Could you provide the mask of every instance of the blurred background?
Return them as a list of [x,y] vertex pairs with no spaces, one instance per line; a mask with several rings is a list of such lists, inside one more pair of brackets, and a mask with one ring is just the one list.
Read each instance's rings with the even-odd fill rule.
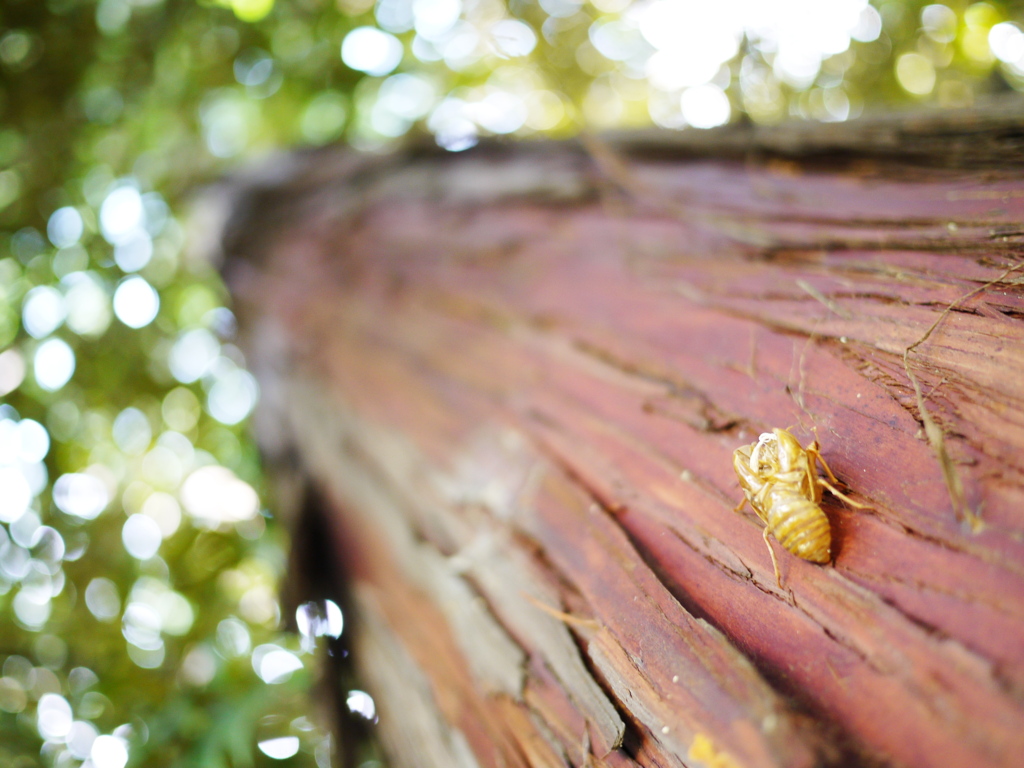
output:
[[[620,127],[702,130],[732,122],[835,121],[918,103],[958,109],[1001,91],[1024,90],[1024,3],[822,0],[2,0],[0,18],[0,766],[338,766],[341,751],[355,751],[355,765],[380,765],[372,743],[339,744],[310,689],[328,649],[344,646],[343,612],[331,601],[302,606],[287,633],[277,598],[288,549],[245,424],[260,394],[233,339],[235,325],[223,286],[210,266],[187,255],[189,195],[235,167],[287,149],[343,142],[365,152],[385,151],[408,134],[428,136],[453,153],[494,135],[526,140]],[[372,697],[341,679],[348,716],[371,725],[376,719]]]

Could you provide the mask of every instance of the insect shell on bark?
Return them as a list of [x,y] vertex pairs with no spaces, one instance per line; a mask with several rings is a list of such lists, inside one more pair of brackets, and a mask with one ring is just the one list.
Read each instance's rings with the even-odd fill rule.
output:
[[735,450],[733,464],[745,497],[736,511],[748,502],[766,526],[764,537],[773,561],[777,579],[781,583],[774,553],[767,539],[769,532],[790,552],[806,560],[824,564],[831,560],[831,533],[828,519],[820,507],[823,483],[816,473],[816,462],[820,462],[831,477],[831,472],[821,458],[816,440],[805,449],[788,430],[776,428],[759,436],[758,442]]

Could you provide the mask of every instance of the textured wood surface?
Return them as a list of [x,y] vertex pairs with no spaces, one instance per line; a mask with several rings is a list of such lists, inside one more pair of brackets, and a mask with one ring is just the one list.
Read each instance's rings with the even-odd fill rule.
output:
[[[264,391],[257,432],[270,458],[291,456],[325,493],[335,549],[353,579],[355,656],[382,707],[381,733],[398,765],[806,766],[831,763],[918,766],[1017,766],[1024,749],[1024,192],[1019,165],[945,168],[818,153],[812,161],[761,154],[756,162],[697,156],[655,136],[649,141],[480,148],[458,156],[419,152],[380,160],[325,153],[297,159],[288,173],[250,186],[225,232],[226,274],[238,305],[244,349]],[[773,427],[788,427],[805,443],[814,438],[859,510],[826,495],[823,506],[833,526],[833,565],[805,563],[776,547],[785,584],[778,588],[755,515],[731,511],[741,496],[731,464],[732,451]]]

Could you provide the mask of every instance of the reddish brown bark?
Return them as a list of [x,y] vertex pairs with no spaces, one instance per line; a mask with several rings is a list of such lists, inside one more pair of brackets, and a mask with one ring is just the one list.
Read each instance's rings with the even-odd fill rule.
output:
[[[994,171],[978,149],[959,170],[900,165],[861,143],[845,157],[738,162],[726,141],[718,159],[693,159],[691,147],[634,139],[591,156],[572,145],[539,144],[445,156],[426,153],[376,161],[324,154],[303,161],[290,179],[251,193],[227,240],[229,281],[239,306],[245,348],[265,390],[260,435],[270,455],[294,448],[306,474],[328,491],[338,552],[349,562],[358,602],[356,659],[382,699],[384,737],[403,764],[554,765],[802,765],[841,760],[941,766],[1014,765],[1024,753],[1024,341],[1021,250],[1024,192],[1019,170]],[[731,511],[740,496],[730,454],[771,427],[789,427],[805,443],[818,436],[826,460],[864,510],[852,509],[827,494],[823,506],[832,523],[834,565],[819,566],[778,551],[785,588],[778,589],[756,517]],[[411,758],[405,717],[442,758]],[[400,664],[417,671],[408,702],[387,670]],[[951,494],[949,476],[963,484],[962,500]]]

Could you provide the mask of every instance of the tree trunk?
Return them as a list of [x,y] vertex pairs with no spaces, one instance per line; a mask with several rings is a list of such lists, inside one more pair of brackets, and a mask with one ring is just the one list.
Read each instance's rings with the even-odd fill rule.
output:
[[[840,764],[965,767],[1019,765],[1024,751],[1024,300],[1024,186],[1019,113],[972,113],[794,129],[639,134],[589,142],[482,146],[458,156],[420,149],[376,159],[331,150],[292,158],[287,172],[247,183],[224,232],[225,272],[237,304],[244,349],[263,389],[256,432],[272,466],[294,468],[321,493],[328,550],[344,568],[352,600],[346,619],[354,661],[378,703],[382,739],[395,766],[802,766]],[[773,428],[787,428],[806,445],[814,438],[855,508],[826,491],[821,505],[832,526],[831,564],[800,560],[771,539],[779,564],[779,587],[756,514],[732,511],[741,498],[732,453]]]

